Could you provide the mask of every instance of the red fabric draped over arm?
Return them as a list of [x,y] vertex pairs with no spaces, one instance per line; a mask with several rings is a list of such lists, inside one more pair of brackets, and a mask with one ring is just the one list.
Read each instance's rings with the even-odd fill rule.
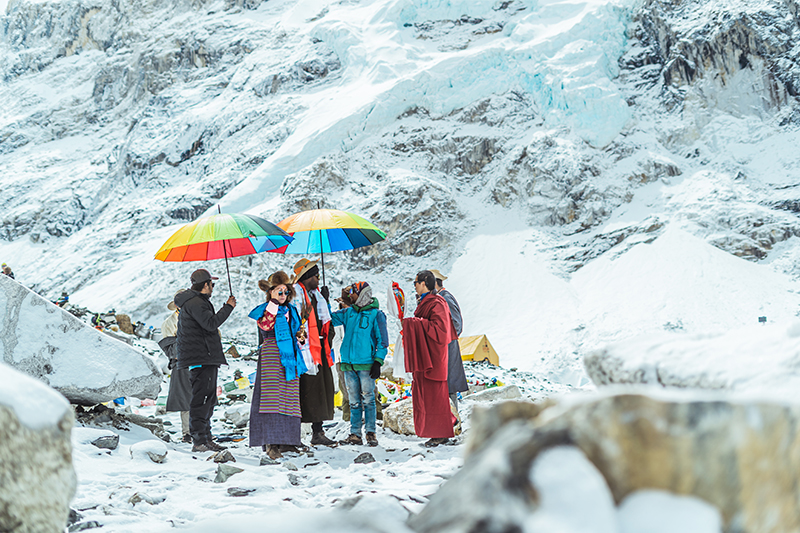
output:
[[406,367],[409,372],[424,372],[425,378],[436,381],[446,381],[448,367],[447,363],[448,345],[455,337],[447,303],[444,299],[437,295],[429,295],[421,301],[415,312],[415,317],[403,319],[403,342],[406,361]]

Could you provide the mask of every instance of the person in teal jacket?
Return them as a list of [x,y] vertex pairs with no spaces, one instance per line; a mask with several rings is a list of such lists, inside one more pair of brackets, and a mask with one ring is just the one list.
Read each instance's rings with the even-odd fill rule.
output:
[[378,300],[372,296],[371,287],[365,282],[357,282],[346,288],[353,305],[332,313],[333,326],[344,325],[344,337],[340,350],[341,368],[344,374],[349,399],[351,431],[344,443],[361,445],[362,416],[368,446],[377,446],[376,425],[375,380],[380,377],[380,370],[387,353],[388,337],[385,314],[379,309]]

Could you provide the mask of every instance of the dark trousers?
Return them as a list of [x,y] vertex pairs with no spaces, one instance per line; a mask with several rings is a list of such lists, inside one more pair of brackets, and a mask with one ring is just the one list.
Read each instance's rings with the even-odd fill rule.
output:
[[190,381],[192,392],[190,407],[190,431],[194,444],[203,444],[212,440],[211,429],[211,419],[217,400],[216,392],[217,386],[218,366],[212,365],[205,365],[190,370]]

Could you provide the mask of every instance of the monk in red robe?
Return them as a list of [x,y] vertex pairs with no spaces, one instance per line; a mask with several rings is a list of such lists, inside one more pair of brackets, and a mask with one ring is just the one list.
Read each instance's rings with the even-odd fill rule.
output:
[[430,447],[447,443],[454,435],[454,424],[456,420],[451,411],[447,379],[448,375],[448,343],[457,337],[454,331],[447,302],[435,292],[435,276],[429,271],[421,271],[415,278],[415,289],[420,299],[413,318],[405,318],[402,323],[403,339],[406,369],[413,374],[412,397],[415,431],[418,436],[430,438],[424,445]]

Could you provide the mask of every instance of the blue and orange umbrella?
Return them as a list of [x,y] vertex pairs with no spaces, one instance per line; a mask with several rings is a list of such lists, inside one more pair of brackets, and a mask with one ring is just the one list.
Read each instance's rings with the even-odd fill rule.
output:
[[294,240],[286,245],[269,251],[277,253],[294,254],[301,254],[320,253],[322,257],[322,273],[324,285],[324,253],[348,250],[371,245],[386,239],[386,233],[364,218],[349,212],[331,209],[317,209],[296,213],[279,222],[278,226],[292,236]]

